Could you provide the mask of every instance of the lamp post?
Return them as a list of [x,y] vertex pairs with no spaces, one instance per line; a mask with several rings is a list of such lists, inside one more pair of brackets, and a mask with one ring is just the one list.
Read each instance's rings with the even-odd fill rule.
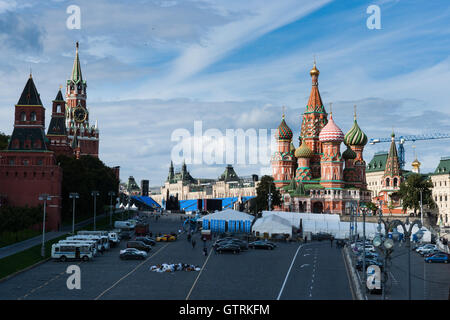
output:
[[96,197],[99,196],[99,192],[97,191],[92,191],[91,194],[93,196],[94,200],[94,231],[96,231]]
[[366,242],[365,223],[366,214],[368,210],[368,208],[367,207],[363,207],[359,209],[361,210],[363,217],[363,246],[364,250],[363,261],[363,271],[364,269],[363,275],[364,283],[366,283],[367,279],[367,273],[365,272],[366,268],[366,257],[365,250]]
[[110,191],[111,192],[108,192],[109,197],[110,195],[110,227],[112,227],[112,197],[116,195],[114,191]]
[[76,199],[80,198],[78,193],[70,193],[69,196],[69,198],[73,199],[73,219],[72,230],[72,234],[74,234],[75,217],[75,203]]
[[271,187],[271,182],[269,185],[268,201],[268,211],[271,211],[272,198]]
[[423,190],[421,188],[420,191],[420,207],[421,217],[421,221],[420,219],[422,226],[423,224],[423,207],[422,194]]
[[44,201],[44,205],[43,212],[44,212],[43,219],[43,229],[42,238],[41,255],[43,257],[45,257],[45,229],[46,211],[46,205],[47,201],[51,201],[51,197],[47,194],[42,194],[38,197],[40,201]]

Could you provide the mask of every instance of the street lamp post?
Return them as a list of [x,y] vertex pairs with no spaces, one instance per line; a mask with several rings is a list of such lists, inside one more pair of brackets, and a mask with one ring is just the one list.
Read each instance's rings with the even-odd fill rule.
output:
[[76,199],[80,198],[78,193],[70,193],[69,196],[69,198],[73,199],[73,219],[72,230],[72,234],[74,234],[75,217],[75,203]]
[[112,202],[112,197],[116,195],[114,191],[109,191],[111,192],[108,192],[109,197],[110,195],[110,227],[112,227],[112,207],[113,209]]
[[51,197],[47,194],[42,194],[38,197],[40,201],[44,201],[44,205],[43,212],[44,212],[43,219],[43,229],[42,238],[41,255],[43,257],[45,257],[45,229],[46,211],[46,205],[47,201],[51,201]]
[[366,257],[365,250],[366,242],[365,223],[366,214],[368,210],[368,208],[366,207],[360,209],[362,213],[363,217],[363,246],[364,250],[363,261],[363,271],[364,269],[363,275],[364,283],[366,283],[367,277],[367,273],[365,272],[366,268]]
[[99,192],[97,191],[92,191],[91,194],[93,196],[94,200],[94,231],[96,231],[96,197],[99,196]]
[[269,184],[268,202],[268,211],[271,211],[272,197],[271,188],[271,184]]
[[420,189],[420,205],[421,219],[421,223],[423,226],[423,209],[422,194],[422,189]]

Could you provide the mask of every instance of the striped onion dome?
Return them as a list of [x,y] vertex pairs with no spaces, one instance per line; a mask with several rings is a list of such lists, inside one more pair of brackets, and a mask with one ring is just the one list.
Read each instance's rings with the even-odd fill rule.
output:
[[319,135],[319,140],[322,142],[340,142],[344,141],[344,135],[340,128],[336,125],[332,117],[332,114],[330,114],[330,118],[327,124],[321,131]]
[[354,159],[358,156],[357,155],[350,147],[346,147],[348,148],[343,152],[342,157],[345,159]]
[[314,154],[312,151],[306,144],[303,139],[303,141],[302,144],[296,149],[295,153],[295,157],[298,158],[311,158],[315,155]]
[[362,131],[358,125],[355,117],[354,123],[353,126],[348,132],[345,136],[344,141],[345,145],[359,146],[363,146],[367,144],[368,140],[366,134]]
[[275,137],[279,140],[292,140],[293,135],[292,131],[286,123],[283,115],[283,117],[282,121],[278,127]]

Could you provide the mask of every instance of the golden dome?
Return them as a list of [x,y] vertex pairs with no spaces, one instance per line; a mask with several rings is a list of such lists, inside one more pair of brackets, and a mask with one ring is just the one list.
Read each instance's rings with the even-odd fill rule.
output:
[[311,76],[316,75],[318,76],[320,73],[318,69],[316,68],[316,64],[315,61],[312,70],[311,68],[310,74]]
[[421,163],[417,160],[417,157],[412,163],[411,165],[414,167],[420,167]]

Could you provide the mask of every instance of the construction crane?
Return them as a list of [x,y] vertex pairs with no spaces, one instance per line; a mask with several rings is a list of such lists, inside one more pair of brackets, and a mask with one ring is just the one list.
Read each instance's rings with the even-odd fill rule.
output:
[[[441,139],[450,138],[450,134],[440,133],[433,133],[435,134],[413,135],[409,135],[397,137],[393,138],[399,145],[398,151],[399,155],[399,161],[401,169],[403,170],[406,164],[405,155],[404,143],[407,141],[413,141],[413,142],[421,140],[426,140]],[[378,143],[391,142],[392,138],[374,138],[369,140],[369,144],[374,144]]]

